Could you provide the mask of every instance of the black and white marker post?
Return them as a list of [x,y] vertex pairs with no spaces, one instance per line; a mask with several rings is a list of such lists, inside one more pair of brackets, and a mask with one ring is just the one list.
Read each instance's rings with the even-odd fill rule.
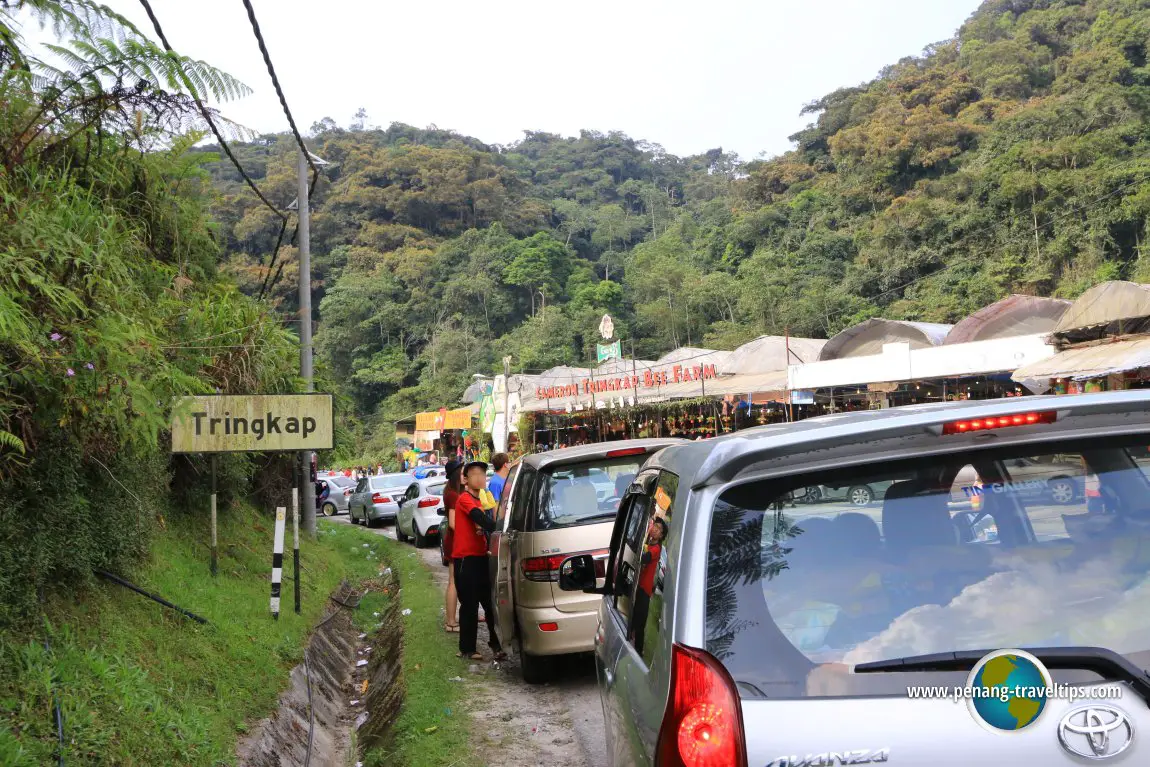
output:
[[300,489],[300,484],[304,479],[304,473],[297,462],[296,468],[293,474],[296,478],[292,493],[293,513],[293,562],[294,584],[294,609],[296,614],[300,614],[301,608],[300,561],[299,523],[300,517],[299,509]]
[[217,528],[217,456],[213,453],[210,460],[211,484],[210,517],[210,554],[211,558],[210,567],[211,574],[214,578],[218,572],[218,551]]
[[280,609],[284,537],[286,522],[286,508],[277,506],[274,534],[272,578],[270,607],[274,619],[278,620]]

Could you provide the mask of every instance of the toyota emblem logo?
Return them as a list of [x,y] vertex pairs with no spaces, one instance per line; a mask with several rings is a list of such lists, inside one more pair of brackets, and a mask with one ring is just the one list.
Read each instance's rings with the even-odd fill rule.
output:
[[1119,755],[1128,749],[1134,738],[1133,724],[1127,714],[1112,706],[1096,704],[1069,711],[1061,720],[1058,729],[1058,737],[1063,748],[1069,753],[1082,758],[1094,760],[1106,759]]

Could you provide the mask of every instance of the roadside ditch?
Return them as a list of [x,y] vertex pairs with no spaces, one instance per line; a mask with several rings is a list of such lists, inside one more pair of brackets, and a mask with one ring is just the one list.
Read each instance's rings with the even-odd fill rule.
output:
[[[401,583],[391,567],[384,567],[379,576],[354,588],[345,581],[330,598],[331,609],[312,631],[304,655],[304,662],[292,668],[287,689],[281,695],[277,712],[255,725],[237,747],[237,762],[242,767],[355,767],[361,749],[389,745],[405,694],[402,672],[403,630],[400,599],[388,597],[370,617],[357,614],[364,596],[372,591],[396,597]],[[360,626],[371,626],[365,633]]]

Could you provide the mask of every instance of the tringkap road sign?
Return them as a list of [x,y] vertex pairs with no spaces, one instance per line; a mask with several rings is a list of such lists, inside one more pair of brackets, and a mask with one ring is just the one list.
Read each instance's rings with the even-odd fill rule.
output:
[[291,394],[287,395],[232,395],[178,397],[173,404],[172,429],[172,453],[268,452],[327,450],[333,448],[333,419],[331,394]]

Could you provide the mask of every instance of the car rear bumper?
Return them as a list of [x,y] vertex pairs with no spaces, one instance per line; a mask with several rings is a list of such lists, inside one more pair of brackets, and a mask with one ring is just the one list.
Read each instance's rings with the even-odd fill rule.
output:
[[446,518],[436,514],[418,514],[414,516],[413,522],[424,535],[433,535],[438,534],[440,526],[445,523]]
[[375,520],[389,519],[393,520],[397,517],[398,511],[398,505],[392,501],[392,503],[374,504],[369,508],[368,513],[370,519]]
[[[586,612],[562,612],[552,607],[544,608],[517,608],[516,613],[522,650],[532,655],[555,655],[590,652],[594,651],[594,638],[599,619],[597,609]],[[556,623],[556,630],[546,632],[540,628],[540,624]]]

